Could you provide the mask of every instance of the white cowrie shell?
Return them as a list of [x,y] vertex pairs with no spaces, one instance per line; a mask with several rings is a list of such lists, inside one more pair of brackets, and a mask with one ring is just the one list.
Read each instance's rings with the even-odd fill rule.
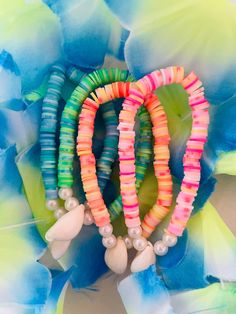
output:
[[108,267],[114,272],[118,274],[121,274],[126,270],[128,261],[128,257],[127,250],[124,240],[120,237],[116,239],[118,240],[117,241],[116,245],[112,248],[106,249],[105,256],[105,261]]
[[150,266],[156,263],[156,257],[153,248],[153,246],[149,241],[148,244],[144,250],[140,252],[139,251],[131,264],[131,272],[138,272],[142,271],[146,269]]
[[49,249],[53,258],[56,260],[60,259],[66,252],[71,242],[70,240],[68,241],[52,241],[50,244]]
[[64,241],[72,240],[80,231],[83,225],[84,217],[84,205],[79,205],[71,211],[68,212],[59,219],[56,222],[47,232],[45,236],[46,240],[50,242],[55,240]]

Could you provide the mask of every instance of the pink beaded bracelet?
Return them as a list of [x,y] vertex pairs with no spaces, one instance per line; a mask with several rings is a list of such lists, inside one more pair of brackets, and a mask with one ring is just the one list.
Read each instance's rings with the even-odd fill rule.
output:
[[[123,104],[123,109],[120,114],[120,122],[119,126],[120,134],[119,144],[120,172],[121,192],[124,211],[125,219],[129,234],[135,235],[136,248],[138,243],[144,241],[140,234],[140,225],[138,200],[135,188],[134,179],[135,166],[134,162],[127,167],[124,159],[134,154],[134,123],[137,110],[139,106],[143,104],[145,97],[159,87],[175,83],[180,83],[189,95],[189,104],[191,108],[193,121],[191,134],[186,145],[186,151],[183,158],[184,168],[184,178],[181,186],[181,190],[177,198],[176,205],[170,222],[161,241],[157,241],[154,246],[154,250],[157,255],[163,255],[167,253],[169,247],[175,245],[177,241],[177,237],[182,235],[192,211],[193,207],[193,203],[199,186],[201,166],[200,168],[200,160],[207,137],[208,124],[209,124],[208,102],[204,97],[204,89],[198,77],[192,72],[184,79],[184,69],[181,67],[170,67],[159,71],[155,71],[147,75],[132,85],[129,92],[129,96],[125,100]],[[150,226],[154,226],[158,221],[155,216],[148,213],[145,217],[142,224],[144,236],[148,235]],[[146,248],[145,244],[138,247]],[[140,256],[135,257],[140,259]]]
[[[127,97],[130,83],[114,83],[98,89],[92,94],[93,100],[89,98],[84,103],[80,117],[78,133],[78,141],[77,150],[81,163],[81,172],[82,180],[87,199],[93,215],[96,224],[99,228],[99,232],[103,237],[103,243],[107,250],[105,256],[105,260],[110,268],[117,272],[108,255],[114,255],[114,251],[119,251],[118,257],[122,257],[121,248],[121,239],[119,239],[119,244],[117,248],[117,241],[112,233],[112,226],[108,220],[109,214],[103,201],[102,197],[99,193],[95,170],[95,161],[91,149],[91,141],[93,134],[93,125],[96,112],[100,104],[107,102],[115,98]],[[145,105],[151,117],[153,125],[153,131],[155,142],[154,146],[155,156],[154,166],[156,175],[159,180],[159,195],[157,201],[157,205],[151,208],[155,215],[159,215],[159,222],[168,213],[172,198],[172,182],[169,168],[168,167],[169,155],[170,157],[168,146],[170,138],[167,125],[167,118],[163,109],[156,95],[149,95],[145,101]],[[132,247],[132,240],[128,237],[137,237],[143,232],[140,228],[139,234],[132,234],[132,231],[129,236],[125,236],[123,239],[128,249]],[[128,170],[129,164],[134,161],[134,157],[125,159]],[[149,226],[150,234],[155,228],[155,226]],[[151,211],[150,216],[153,216]]]

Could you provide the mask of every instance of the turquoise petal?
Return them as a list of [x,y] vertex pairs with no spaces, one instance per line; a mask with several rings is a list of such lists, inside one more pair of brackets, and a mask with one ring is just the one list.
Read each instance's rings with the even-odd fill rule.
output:
[[157,275],[155,266],[151,266],[146,270],[141,272],[135,273],[127,277],[120,282],[118,286],[118,290],[121,297],[126,310],[127,314],[146,314],[150,313],[161,314],[175,314],[170,304],[170,300],[168,292],[161,278]]
[[22,79],[22,87],[24,93],[36,87],[40,84],[43,77],[51,65],[61,58],[61,42],[62,40],[60,26],[58,19],[45,4],[38,0],[34,1],[13,0],[13,1],[1,0],[0,27],[0,48],[8,51],[12,56],[20,71]]
[[64,269],[69,269],[72,267],[74,267],[71,277],[71,283],[74,289],[78,289],[85,288],[90,286],[100,277],[105,273],[108,269],[105,263],[104,258],[105,249],[102,244],[101,237],[98,233],[96,226],[85,226],[80,233],[77,238],[73,240],[70,247],[68,251],[59,261]]
[[68,61],[71,63],[84,68],[95,68],[103,64],[105,56],[110,53],[119,58],[123,58],[123,54],[124,42],[127,37],[127,32],[124,31],[116,18],[112,14],[105,4],[103,0],[96,0],[88,1],[76,0],[66,1],[60,0],[56,1],[46,0],[45,1],[55,13],[59,16],[64,38],[64,51]]
[[187,71],[194,70],[200,77],[206,88],[206,94],[209,99],[214,105],[228,99],[235,93],[236,87],[236,63],[235,59],[236,43],[234,39],[234,35],[236,30],[236,6],[235,1],[215,0],[199,0],[193,1],[185,0],[180,2],[176,0],[162,0],[158,1],[154,0],[142,1],[123,1],[107,0],[110,7],[120,20],[122,24],[130,30],[130,35],[126,43],[125,50],[125,59],[132,74],[139,78],[145,74],[156,69],[172,65],[183,65]]
[[19,69],[13,60],[11,55],[7,52],[4,49],[0,54],[0,85],[5,88],[1,88],[0,93],[0,106],[2,107],[10,100],[20,100],[21,98],[21,81]]
[[0,132],[0,147],[4,148],[5,147],[16,144],[18,151],[21,151],[29,145],[34,143],[37,141],[39,126],[39,121],[41,113],[41,105],[39,102],[35,102],[26,107],[24,104],[24,109],[16,111],[6,108],[0,108],[0,123],[1,127]]
[[0,304],[13,304],[31,307],[45,304],[50,289],[51,279],[50,273],[46,267],[37,262],[44,252],[45,246],[35,227],[35,223],[28,205],[22,192],[23,187],[19,173],[15,164],[16,150],[14,146],[1,151],[0,158],[0,168],[1,166],[0,180],[2,187],[0,201],[0,258]]
[[68,271],[60,272],[52,272],[52,284],[50,293],[48,297],[46,305],[43,309],[41,314],[63,314],[63,308],[65,293],[67,289],[69,283],[69,279],[73,268],[72,268]]
[[[64,270],[68,270],[73,269],[70,280],[74,288],[77,289],[85,288],[91,285],[103,274],[107,271],[107,267],[104,261],[104,252],[105,250],[102,244],[101,237],[98,233],[97,228],[94,226],[83,227],[83,228],[78,237],[73,240],[67,253],[58,261]],[[17,160],[17,164],[24,182],[25,191],[34,215],[36,222],[39,221],[37,225],[39,231],[43,239],[45,233],[49,227],[54,221],[53,213],[49,211],[45,208],[45,201],[44,192],[39,165],[39,145],[34,145],[29,147],[18,156]]]
[[234,283],[224,283],[220,284],[216,283],[211,285],[207,288],[178,293],[179,294],[174,294],[171,298],[171,303],[174,309],[176,314],[191,313],[201,313],[206,314],[210,313],[215,314],[234,314],[236,306],[236,287]]
[[179,240],[176,246],[170,249],[167,255],[162,257],[158,257],[157,264],[161,268],[161,272],[165,283],[168,289],[172,290],[193,289],[202,288],[208,285],[208,283],[205,277],[204,262],[204,252],[202,222],[201,213],[196,213],[190,220],[188,224],[187,230],[184,234]]

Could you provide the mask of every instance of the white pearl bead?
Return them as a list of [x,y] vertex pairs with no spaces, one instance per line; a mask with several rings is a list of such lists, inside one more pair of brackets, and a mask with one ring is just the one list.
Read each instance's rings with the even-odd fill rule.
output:
[[86,225],[90,225],[94,223],[94,219],[92,214],[90,210],[85,210],[84,215],[84,220],[83,224]]
[[79,206],[79,200],[78,202],[77,198],[73,197],[68,197],[70,198],[66,199],[65,203],[65,207],[68,211],[73,210],[78,204]]
[[112,235],[108,237],[104,237],[102,238],[102,242],[104,246],[104,247],[108,248],[112,248],[116,245],[117,241],[115,236],[112,233]]
[[139,238],[142,234],[142,228],[139,226],[137,227],[128,228],[128,234],[131,238],[136,239],[134,238]]
[[133,247],[133,243],[131,238],[127,235],[123,237],[123,239],[127,248],[127,249],[131,249]]
[[99,228],[99,232],[101,236],[102,235],[104,237],[108,237],[112,235],[113,229],[112,225],[110,224],[106,224],[108,225]]
[[91,210],[87,201],[84,202],[85,210]]
[[168,251],[168,247],[161,241],[157,241],[154,245],[154,251],[156,255],[162,256],[166,255]]
[[57,208],[59,209],[55,210],[54,215],[56,219],[60,219],[63,215],[67,213],[67,211],[63,208]]
[[162,239],[163,242],[166,246],[171,247],[175,246],[177,242],[177,238],[176,236],[165,233],[164,232]]
[[72,197],[73,193],[73,192],[72,188],[60,188],[58,193],[59,197],[63,200],[67,200],[68,198]]
[[134,248],[138,251],[143,251],[146,247],[148,242],[147,241],[144,237],[139,237],[141,238],[136,238],[133,240],[133,244]]
[[59,205],[58,200],[47,200],[46,205],[47,209],[51,211],[55,211],[54,210],[58,209]]

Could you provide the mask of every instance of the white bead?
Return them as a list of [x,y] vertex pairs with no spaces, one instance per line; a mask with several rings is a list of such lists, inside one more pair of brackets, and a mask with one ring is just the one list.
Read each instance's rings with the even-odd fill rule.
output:
[[123,237],[123,239],[127,248],[127,249],[131,249],[133,247],[133,243],[131,238],[127,235]]
[[99,228],[99,232],[101,236],[106,237],[108,237],[112,235],[113,229],[112,225],[110,224],[108,224],[104,226]]
[[73,193],[73,192],[72,188],[60,188],[58,193],[59,197],[63,200],[67,200],[68,198],[72,197]]
[[84,202],[85,210],[91,210],[87,201]]
[[163,242],[166,246],[171,247],[175,246],[177,242],[177,238],[176,236],[165,233],[164,232],[162,239]]
[[59,205],[58,200],[53,199],[55,200],[48,200],[47,199],[46,206],[48,210],[53,211],[57,209],[58,209]]
[[147,244],[147,240],[143,237],[138,237],[140,238],[135,238],[133,241],[133,245],[136,250],[138,251],[142,251],[146,248]]
[[83,224],[86,225],[90,225],[94,223],[94,219],[92,214],[90,210],[85,210],[84,215],[84,220]]
[[109,248],[113,248],[116,244],[117,241],[115,236],[112,234],[112,235],[108,237],[104,237],[102,238],[102,242],[104,246],[104,247]]
[[154,245],[154,251],[156,255],[162,256],[166,255],[168,251],[168,247],[161,241],[157,241]]
[[137,227],[128,228],[128,234],[131,238],[136,239],[134,238],[139,238],[142,234],[142,228],[139,226]]
[[55,210],[54,215],[56,219],[60,219],[63,215],[67,213],[67,211],[63,208],[57,208],[59,209]]
[[65,207],[68,211],[73,210],[78,204],[79,206],[79,200],[78,202],[77,198],[73,197],[68,197],[70,198],[66,199],[65,203]]

